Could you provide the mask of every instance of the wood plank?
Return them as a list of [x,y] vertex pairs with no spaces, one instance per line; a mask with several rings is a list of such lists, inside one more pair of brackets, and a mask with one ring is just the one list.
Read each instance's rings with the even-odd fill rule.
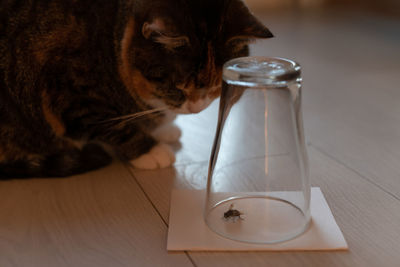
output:
[[185,253],[167,253],[166,248],[167,227],[152,206],[139,187],[135,180],[121,163],[116,163],[104,169],[87,174],[65,179],[42,179],[6,181],[0,183],[0,266],[4,267],[13,266],[61,266],[193,266]]
[[146,193],[154,204],[161,215],[167,222],[169,217],[170,199],[171,190],[174,189],[199,189],[197,190],[205,189],[207,180],[208,162],[199,162],[201,163],[196,163],[176,166],[155,171],[151,171],[131,169],[132,172],[139,182]]

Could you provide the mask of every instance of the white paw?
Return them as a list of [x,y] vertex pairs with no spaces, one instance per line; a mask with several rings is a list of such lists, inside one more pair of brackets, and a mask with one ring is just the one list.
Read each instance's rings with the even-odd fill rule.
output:
[[135,159],[130,161],[130,162],[135,168],[142,169],[152,170],[153,169],[164,168],[172,165],[175,161],[175,156],[170,146],[166,144],[160,143],[154,147],[147,153],[142,155]]
[[161,126],[155,130],[152,134],[155,139],[162,142],[169,143],[173,143],[178,141],[181,136],[181,131],[178,126],[177,126],[173,124],[167,124]]

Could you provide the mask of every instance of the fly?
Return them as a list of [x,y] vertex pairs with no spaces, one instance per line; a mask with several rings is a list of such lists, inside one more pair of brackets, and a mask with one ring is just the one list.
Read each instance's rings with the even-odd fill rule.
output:
[[223,218],[226,220],[230,220],[230,219],[234,221],[234,222],[239,219],[244,220],[244,219],[240,216],[244,214],[238,210],[232,208],[235,205],[231,204],[228,211],[224,212]]

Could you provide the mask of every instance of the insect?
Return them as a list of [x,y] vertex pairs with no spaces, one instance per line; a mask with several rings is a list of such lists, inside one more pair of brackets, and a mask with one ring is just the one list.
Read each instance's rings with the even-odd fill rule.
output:
[[240,216],[244,214],[243,213],[235,209],[233,209],[234,204],[231,204],[228,211],[224,212],[224,214],[223,218],[226,220],[232,219],[234,222],[238,219],[245,220]]

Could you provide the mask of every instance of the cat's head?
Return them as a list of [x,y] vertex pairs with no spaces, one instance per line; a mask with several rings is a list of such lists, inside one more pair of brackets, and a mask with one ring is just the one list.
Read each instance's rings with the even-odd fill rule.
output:
[[233,58],[249,55],[248,43],[257,38],[267,38],[272,37],[271,32],[258,21],[249,11],[242,1],[236,0],[149,0],[145,1],[136,1],[132,8],[132,14],[127,21],[121,42],[121,51],[120,74],[127,88],[132,91],[147,103],[154,107],[166,106],[178,113],[196,113],[207,107],[221,93],[221,76],[223,63]]

